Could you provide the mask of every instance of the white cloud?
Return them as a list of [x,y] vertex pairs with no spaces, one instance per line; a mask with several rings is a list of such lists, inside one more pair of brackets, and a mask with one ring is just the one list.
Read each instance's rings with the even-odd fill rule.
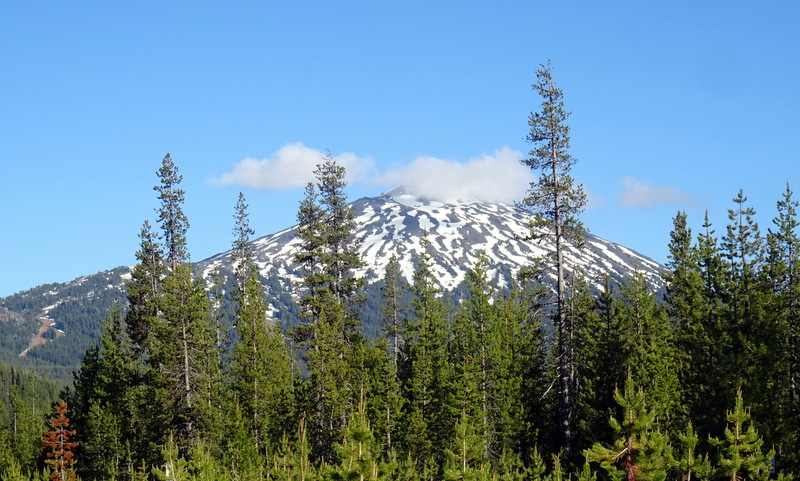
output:
[[[234,166],[233,170],[213,180],[215,183],[261,189],[286,189],[302,187],[316,179],[313,172],[318,164],[323,161],[325,153],[305,146],[298,142],[285,145],[270,157],[263,159],[246,158]],[[338,164],[346,168],[348,183],[373,174],[374,168],[374,161],[369,158],[361,158],[351,153],[344,153],[333,157]]]
[[624,176],[619,183],[624,189],[619,198],[620,203],[625,207],[636,207],[647,208],[666,204],[696,207],[701,204],[695,197],[688,193],[673,187],[652,184],[652,183],[640,180],[632,176]]
[[511,203],[521,200],[533,179],[530,169],[520,163],[521,153],[504,146],[492,154],[470,159],[465,163],[431,157],[419,157],[407,166],[387,172],[380,179],[380,183],[392,187],[403,185],[410,194],[430,200],[464,200],[473,199]]
[[[350,153],[343,153],[334,157],[338,164],[346,167],[348,184],[361,180],[391,188],[403,185],[410,194],[430,200],[469,200],[473,199],[511,203],[522,199],[534,177],[529,168],[521,164],[522,153],[503,146],[492,153],[469,159],[465,162],[446,160],[425,156],[419,157],[409,164],[378,175],[372,158],[362,158]],[[213,179],[214,183],[261,189],[286,189],[302,187],[316,180],[313,172],[318,164],[323,161],[325,153],[306,147],[300,142],[285,145],[271,156],[264,159],[246,158],[235,165],[231,171]]]

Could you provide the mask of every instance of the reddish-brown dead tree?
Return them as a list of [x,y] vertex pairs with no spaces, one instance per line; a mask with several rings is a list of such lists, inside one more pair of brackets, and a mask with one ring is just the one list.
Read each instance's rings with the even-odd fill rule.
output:
[[42,438],[43,448],[49,450],[46,454],[48,459],[45,461],[51,468],[50,480],[55,481],[74,481],[76,478],[74,467],[76,460],[72,451],[79,443],[70,440],[71,437],[75,435],[76,431],[68,429],[70,424],[69,419],[66,415],[67,409],[66,403],[62,400],[58,404],[54,406],[55,416],[50,419],[50,430],[44,432],[44,437]]

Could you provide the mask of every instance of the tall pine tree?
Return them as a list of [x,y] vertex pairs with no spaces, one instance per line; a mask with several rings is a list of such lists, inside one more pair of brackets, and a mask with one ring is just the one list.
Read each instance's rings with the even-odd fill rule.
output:
[[541,111],[532,113],[529,118],[530,131],[527,139],[533,146],[528,158],[522,160],[523,164],[542,174],[538,180],[532,183],[520,206],[530,211],[534,216],[530,227],[546,227],[553,238],[556,282],[556,305],[553,311],[553,322],[556,331],[555,340],[557,370],[559,379],[558,388],[558,407],[562,447],[566,453],[570,454],[572,434],[572,414],[575,402],[575,395],[570,388],[576,383],[572,376],[575,370],[569,355],[572,348],[569,344],[569,334],[567,326],[567,293],[564,254],[568,240],[582,237],[583,227],[576,217],[584,208],[586,199],[582,186],[575,183],[569,173],[576,160],[569,154],[570,140],[569,127],[566,123],[570,113],[564,110],[563,91],[555,86],[552,75],[552,68],[549,63],[537,70],[537,83],[532,86],[542,99]]
[[441,299],[437,297],[438,292],[433,271],[432,255],[428,250],[429,244],[427,238],[423,238],[421,249],[422,253],[413,276],[412,303],[413,316],[407,323],[407,333],[403,356],[402,377],[406,401],[403,424],[403,450],[419,469],[430,469],[441,465],[443,447],[455,424],[455,418],[447,410],[447,381],[448,377],[447,352],[447,330],[446,309]]
[[267,303],[263,286],[259,279],[250,237],[255,232],[250,228],[246,200],[241,192],[236,205],[233,248],[231,254],[235,280],[234,301],[236,305],[234,323],[240,339],[234,346],[233,363],[234,388],[242,413],[249,427],[249,437],[253,442],[256,452],[266,457],[279,443],[287,423],[293,421],[292,412],[294,408],[292,358],[277,321],[270,322],[267,317]]
[[213,439],[218,437],[220,409],[220,365],[216,331],[210,313],[210,304],[203,284],[193,279],[187,244],[188,221],[183,211],[184,192],[180,187],[182,177],[168,153],[157,173],[160,183],[154,187],[160,202],[157,221],[161,231],[157,239],[146,222],[140,235],[141,244],[129,289],[130,308],[126,317],[127,328],[137,353],[146,364],[137,377],[133,390],[138,393],[135,400],[137,419],[143,421],[137,430],[137,436],[150,445],[136,453],[139,458],[149,463],[158,461],[148,456],[156,445],[163,445],[169,432],[175,432],[176,441],[184,453],[201,433]]
[[364,281],[354,273],[362,264],[358,251],[359,240],[354,237],[355,216],[346,201],[345,186],[345,170],[328,154],[315,171],[317,183],[308,185],[298,212],[299,225],[297,235],[301,243],[294,260],[301,268],[304,277],[299,285],[306,290],[300,303],[305,321],[297,330],[298,337],[303,341],[310,374],[309,396],[307,400],[310,416],[311,438],[314,458],[332,460],[336,455],[332,447],[346,425],[348,415],[357,401],[357,385],[365,381],[355,378],[357,371],[350,368],[357,345],[361,345],[360,321],[354,308],[363,300],[360,293]]

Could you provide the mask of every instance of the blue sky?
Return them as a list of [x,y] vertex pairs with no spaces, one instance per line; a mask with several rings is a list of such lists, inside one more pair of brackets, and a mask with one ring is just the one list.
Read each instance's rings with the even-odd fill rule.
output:
[[430,190],[430,178],[444,195],[515,196],[526,175],[515,161],[526,152],[527,116],[541,104],[531,89],[537,66],[550,59],[571,116],[573,175],[586,189],[592,202],[581,218],[592,232],[665,263],[672,216],[685,209],[696,232],[707,209],[718,232],[723,232],[732,199],[741,187],[756,211],[763,232],[768,228],[787,181],[798,189],[800,152],[800,5],[790,1],[554,2],[502,1],[493,2],[449,1],[417,2],[203,2],[0,2],[0,160],[2,164],[0,259],[0,296],[134,262],[141,222],[154,219],[156,171],[168,151],[183,173],[192,260],[199,260],[230,248],[235,200],[242,189],[250,203],[251,223],[260,237],[291,225],[315,159],[327,149],[351,169],[350,198],[379,194],[401,181]]

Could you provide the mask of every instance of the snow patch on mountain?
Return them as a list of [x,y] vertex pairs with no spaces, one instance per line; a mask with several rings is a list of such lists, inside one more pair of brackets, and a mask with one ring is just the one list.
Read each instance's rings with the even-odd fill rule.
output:
[[[421,254],[422,239],[427,237],[433,257],[435,278],[442,289],[451,289],[462,283],[467,269],[475,265],[480,251],[488,258],[492,275],[505,270],[515,276],[522,267],[532,267],[539,261],[546,277],[554,278],[554,272],[547,267],[553,265],[554,246],[548,233],[542,229],[534,232],[540,240],[527,240],[531,233],[529,226],[530,214],[512,205],[477,201],[429,201],[412,196],[401,188],[377,197],[362,198],[350,203],[356,217],[357,231],[353,234],[361,241],[360,254],[366,265],[356,274],[372,282],[382,279],[391,254],[397,255],[402,274],[410,281]],[[588,234],[582,246],[567,244],[565,251],[565,266],[568,273],[582,271],[591,285],[600,289],[606,276],[618,281],[628,278],[634,271],[640,272],[654,289],[660,289],[665,285],[661,276],[665,269],[660,264],[627,248]],[[263,275],[274,273],[292,283],[300,279],[293,257],[301,245],[294,226],[254,240],[256,260]],[[230,263],[230,250],[198,263],[207,278],[216,269]],[[498,277],[496,281],[502,288],[509,280]]]

